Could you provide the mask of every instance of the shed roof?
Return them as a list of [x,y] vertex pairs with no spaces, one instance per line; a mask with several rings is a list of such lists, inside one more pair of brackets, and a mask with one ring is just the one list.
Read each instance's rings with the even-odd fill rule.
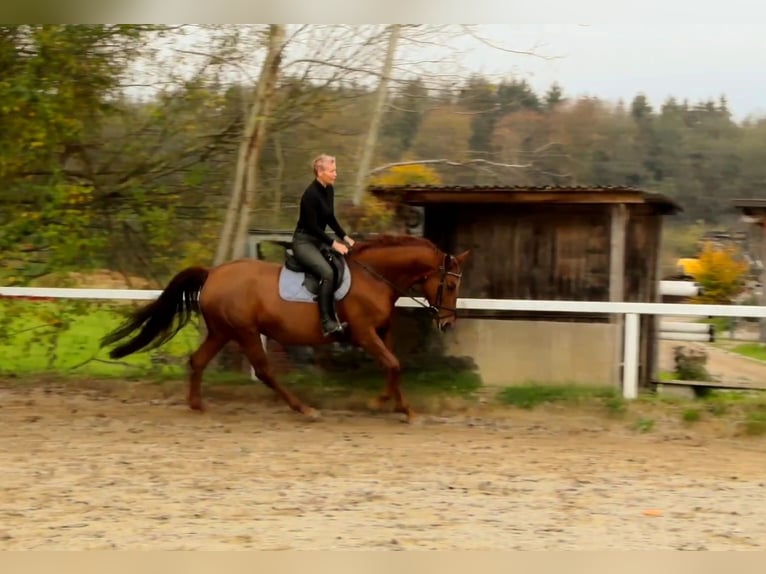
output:
[[507,203],[552,204],[615,204],[619,203],[650,204],[662,213],[675,213],[683,210],[681,206],[668,197],[658,193],[644,191],[633,187],[607,186],[475,186],[399,185],[401,186],[370,186],[367,190],[378,199],[393,200],[412,205],[422,205],[438,203],[499,204]]
[[732,201],[733,205],[741,210],[744,215],[755,216],[763,216],[766,212],[766,199],[759,199],[736,199]]

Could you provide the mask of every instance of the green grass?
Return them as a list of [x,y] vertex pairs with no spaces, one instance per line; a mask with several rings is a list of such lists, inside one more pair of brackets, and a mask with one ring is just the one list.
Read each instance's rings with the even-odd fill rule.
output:
[[766,345],[759,343],[745,343],[734,346],[729,350],[733,352],[751,358],[763,361],[766,361]]
[[687,423],[691,423],[698,422],[701,417],[701,413],[699,409],[695,408],[688,408],[683,411],[681,416],[682,420]]
[[632,426],[633,430],[643,433],[651,432],[655,426],[655,421],[650,418],[643,417],[636,421]]
[[116,361],[108,358],[108,350],[99,348],[101,338],[123,321],[124,315],[131,307],[126,305],[85,301],[32,302],[19,300],[0,301],[0,355],[4,357],[0,364],[0,374],[22,375],[51,373],[111,377],[129,377],[150,374],[157,376],[170,376],[184,372],[186,359],[197,343],[197,331],[193,324],[188,325],[171,341],[157,351],[141,353]]
[[[369,397],[377,396],[383,390],[386,380],[382,369],[369,369],[352,371],[321,373],[310,366],[280,376],[280,380],[305,397],[339,399],[363,395]],[[459,372],[442,369],[430,369],[421,371],[406,367],[402,373],[402,389],[407,399],[420,398],[431,398],[436,396],[455,397],[473,401],[475,394],[482,386],[481,379],[477,373],[468,371]]]
[[597,399],[603,401],[614,410],[620,410],[622,406],[618,392],[615,388],[597,386],[571,385],[562,384],[560,385],[531,383],[533,384],[509,386],[502,389],[498,395],[498,399],[502,404],[515,406],[521,408],[530,409],[543,404],[558,403],[580,403]]
[[[73,301],[28,301],[15,299],[0,302],[0,375],[24,376],[41,375],[105,378],[164,380],[186,378],[188,357],[198,344],[197,320],[193,321],[168,342],[157,350],[141,352],[116,361],[108,358],[108,349],[99,349],[101,337],[122,323],[132,305],[116,305],[111,302]],[[317,391],[330,396],[343,396],[353,392],[379,393],[385,384],[384,372],[376,364],[366,367],[321,374],[310,366],[302,367],[281,377],[287,383],[297,389]],[[481,387],[481,379],[476,372],[424,364],[422,368],[403,366],[403,388],[425,395],[441,393],[452,396],[469,397]],[[206,382],[225,384],[253,384],[249,377],[240,373],[224,373],[209,369],[205,373]]]
[[662,370],[658,372],[658,378],[660,382],[663,381],[672,381],[677,379],[678,378],[676,374],[672,371],[668,371]]

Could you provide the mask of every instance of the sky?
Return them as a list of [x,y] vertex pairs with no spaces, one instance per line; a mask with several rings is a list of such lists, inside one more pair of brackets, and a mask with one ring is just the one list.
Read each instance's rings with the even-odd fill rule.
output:
[[[590,95],[616,102],[620,97],[628,103],[638,92],[643,92],[657,109],[668,96],[696,101],[725,95],[735,119],[741,120],[750,114],[766,116],[766,39],[761,18],[732,24],[658,22],[648,27],[644,21],[622,23],[493,25],[480,27],[501,46],[522,50],[532,50],[549,59],[499,52],[489,47],[480,46],[463,56],[466,66],[479,71],[495,74],[507,74],[526,79],[540,93],[557,81],[569,96]],[[753,10],[766,15],[766,9],[754,6]],[[674,0],[681,4],[687,0]]]
[[[474,41],[464,42],[465,51],[460,58],[463,70],[483,72],[494,76],[524,78],[542,95],[555,81],[561,85],[566,95],[574,97],[588,95],[615,102],[621,99],[627,103],[641,91],[657,110],[669,95],[693,103],[725,95],[734,118],[741,121],[750,115],[766,116],[766,35],[762,26],[766,18],[766,5],[752,0],[642,0],[639,4],[610,0],[494,0],[472,0],[470,6],[461,0],[408,0],[406,11],[398,15],[394,7],[387,18],[355,13],[346,6],[343,19],[329,11],[326,18],[351,23],[357,20],[372,22],[390,19],[402,22],[432,22],[437,19],[456,22],[506,21],[502,24],[474,24],[484,35],[505,48],[533,51],[542,57],[514,54],[497,50]],[[313,17],[303,11],[286,15],[288,22],[309,22]],[[186,21],[194,21],[195,12],[189,12]],[[279,13],[269,20],[284,22]],[[331,9],[337,0],[326,0]],[[181,0],[167,0],[172,4]]]

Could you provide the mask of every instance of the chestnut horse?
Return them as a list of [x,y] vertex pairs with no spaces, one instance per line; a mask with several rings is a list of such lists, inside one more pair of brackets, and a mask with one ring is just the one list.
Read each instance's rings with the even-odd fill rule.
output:
[[[283,345],[315,346],[332,342],[332,338],[322,337],[318,307],[316,301],[296,302],[282,297],[278,291],[282,264],[254,259],[241,259],[210,268],[195,266],[182,270],[174,277],[156,300],[136,310],[126,323],[103,338],[101,347],[119,342],[139,330],[133,337],[110,351],[111,358],[120,358],[144,349],[155,348],[169,340],[190,320],[192,313],[201,313],[207,328],[207,337],[190,357],[188,404],[191,409],[204,410],[201,394],[202,373],[208,364],[231,339],[237,342],[261,381],[283,398],[290,408],[311,418],[320,416],[315,409],[305,405],[274,378],[261,339],[261,334]],[[382,235],[366,242],[357,242],[345,257],[351,288],[336,304],[338,318],[347,324],[346,335],[348,342],[365,350],[382,364],[386,373],[386,386],[371,406],[378,409],[393,396],[395,400],[395,411],[405,414],[409,422],[415,415],[402,396],[400,364],[393,352],[391,322],[396,300],[413,287],[419,287],[429,304],[439,330],[445,330],[456,321],[456,305],[463,265],[470,252],[455,256],[444,253],[426,238],[412,236]],[[342,263],[344,257],[333,251]]]

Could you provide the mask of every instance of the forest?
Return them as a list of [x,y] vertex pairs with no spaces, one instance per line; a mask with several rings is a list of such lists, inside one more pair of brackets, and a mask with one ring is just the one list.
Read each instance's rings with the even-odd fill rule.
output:
[[[297,199],[311,178],[310,160],[320,152],[338,156],[337,208],[352,230],[367,230],[386,225],[383,208],[354,193],[369,182],[468,184],[631,186],[668,195],[682,205],[684,212],[665,221],[673,257],[691,255],[702,230],[742,228],[731,200],[762,197],[766,180],[766,117],[734,121],[726,101],[726,84],[715,101],[690,101],[680,93],[653,107],[641,92],[617,103],[571,94],[558,83],[539,93],[520,77],[489,78],[451,65],[460,55],[447,49],[455,35],[474,33],[466,28],[415,26],[284,26],[0,25],[0,249],[3,259],[0,284],[25,285],[54,272],[113,269],[163,282],[170,274],[189,264],[208,264],[242,254],[237,246],[248,226],[289,229],[297,216]],[[425,44],[441,47],[437,65],[408,60],[400,54]]]

